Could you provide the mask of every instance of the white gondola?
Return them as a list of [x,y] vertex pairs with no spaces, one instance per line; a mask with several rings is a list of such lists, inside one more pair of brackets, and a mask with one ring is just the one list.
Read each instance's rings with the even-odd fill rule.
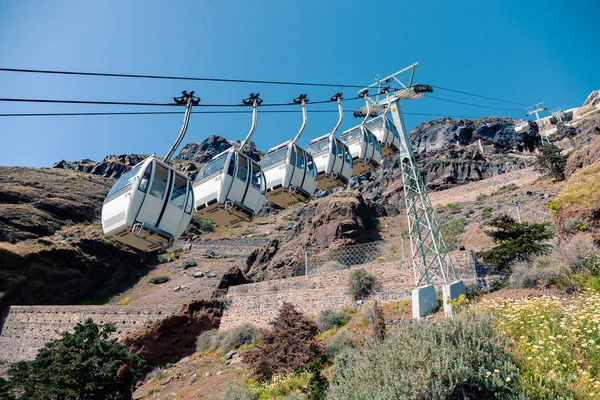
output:
[[342,97],[340,92],[331,98],[331,101],[338,101],[339,120],[333,130],[328,134],[315,139],[310,142],[306,149],[313,157],[317,171],[318,177],[317,188],[323,191],[346,185],[349,179],[352,175],[353,165],[352,157],[348,148],[335,134],[341,124],[343,117],[343,112],[341,103]]
[[527,120],[518,120],[515,124],[515,132],[518,134],[524,134],[530,131],[530,122]]
[[[370,120],[365,123],[366,128],[375,135],[380,144],[381,150],[381,158],[384,159],[399,152],[401,144],[399,133],[394,125],[387,117],[391,104],[388,97],[388,103],[384,112],[380,115]],[[369,101],[367,96],[365,96],[367,102]]]
[[317,187],[317,176],[315,164],[312,155],[300,147],[297,142],[304,130],[307,120],[306,109],[307,95],[301,95],[294,100],[294,104],[302,104],[303,123],[295,138],[271,149],[263,158],[260,164],[265,174],[267,190],[267,199],[279,206],[285,208],[301,202],[306,203],[310,200]]
[[377,139],[374,135],[365,125],[365,123],[370,114],[370,106],[367,102],[367,110],[365,118],[361,124],[342,133],[340,138],[346,145],[350,151],[353,161],[353,175],[358,176],[374,170],[380,166],[382,155],[381,148]]
[[199,104],[199,99],[183,91],[183,96],[175,100],[177,104],[186,104],[186,111],[181,131],[174,145],[162,161],[153,155],[147,158],[117,180],[108,193],[102,208],[102,227],[105,235],[143,251],[149,252],[170,246],[184,231],[191,220],[194,197],[190,180],[187,176],[177,171],[167,163],[185,135],[192,106]]
[[266,187],[265,176],[259,164],[243,153],[245,146],[251,138],[256,128],[257,118],[257,109],[262,101],[257,94],[251,94],[249,98],[244,100],[243,105],[253,105],[253,113],[252,126],[246,138],[239,149],[231,148],[213,158],[213,160],[203,167],[199,173],[193,186],[196,200],[195,209],[202,218],[208,219],[217,224],[226,226],[243,221],[249,221],[254,218],[265,202]]

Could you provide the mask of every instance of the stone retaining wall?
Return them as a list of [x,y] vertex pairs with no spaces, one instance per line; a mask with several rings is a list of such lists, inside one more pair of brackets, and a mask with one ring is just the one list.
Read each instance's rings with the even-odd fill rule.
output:
[[[228,303],[221,321],[220,329],[228,329],[246,323],[250,323],[260,327],[267,327],[269,322],[276,316],[278,310],[284,302],[291,302],[301,313],[314,314],[326,309],[339,309],[357,304],[348,293],[348,280],[351,273],[355,268],[347,269],[306,276],[301,276],[230,287],[226,299]],[[373,274],[382,284],[382,289],[372,297],[382,303],[402,300],[411,298],[411,291],[414,286],[412,267],[407,267],[402,262],[388,263],[375,263],[361,267]],[[474,281],[474,271],[465,266],[467,260],[471,255],[467,252],[456,252],[451,255],[459,276],[467,283]],[[441,285],[438,281],[436,287],[441,293]]]
[[117,329],[116,336],[133,331],[148,323],[175,312],[177,308],[113,306],[10,306],[4,312],[0,321],[0,359],[10,362],[33,359],[41,347],[49,341],[59,338],[61,333],[65,331],[71,331],[77,323],[81,323],[90,318],[97,323],[113,323]]

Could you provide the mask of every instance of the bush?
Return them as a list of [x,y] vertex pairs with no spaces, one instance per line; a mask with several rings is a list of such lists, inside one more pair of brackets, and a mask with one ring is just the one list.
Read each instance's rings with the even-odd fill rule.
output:
[[344,331],[340,331],[332,338],[330,342],[325,351],[325,355],[331,357],[335,357],[340,353],[345,350],[354,348],[355,346],[351,336],[348,332]]
[[376,300],[369,308],[366,313],[366,317],[367,317],[372,330],[372,336],[374,340],[381,342],[385,340],[386,336],[386,326],[383,311],[379,305],[379,304]]
[[323,355],[324,350],[321,344],[316,340],[315,336],[318,332],[318,328],[315,322],[308,320],[289,303],[284,303],[280,309],[277,317],[270,324],[272,329],[262,331],[260,342],[242,355],[243,359],[254,371],[259,380],[264,381],[270,379],[273,375],[294,372]]
[[493,208],[494,207],[485,207],[482,209],[481,216],[484,218],[488,218],[492,216]]
[[208,400],[257,400],[257,396],[253,392],[247,388],[240,386],[232,385],[225,388],[223,392],[221,397],[214,395],[210,396]]
[[549,228],[549,223],[517,223],[513,218],[506,215],[501,215],[491,220],[487,225],[496,229],[492,230],[486,230],[485,233],[489,236],[493,238],[498,245],[483,253],[483,260],[484,262],[496,265],[499,270],[507,270],[512,263],[518,261],[528,261],[532,256],[542,254],[547,254],[552,247],[548,244],[543,242],[551,238],[555,235]]
[[333,310],[323,310],[317,315],[316,322],[320,331],[323,332],[327,331],[335,327],[340,327],[345,325],[349,320],[349,316],[341,312]]
[[209,220],[201,218],[197,220],[198,225],[198,229],[199,229],[204,232],[213,232],[215,231],[215,227],[213,223]]
[[167,276],[158,276],[150,278],[148,282],[151,284],[162,284],[167,282],[171,279]]
[[260,332],[254,325],[247,323],[227,330],[219,331],[213,339],[212,349],[220,349],[220,352],[224,354],[230,351],[238,348],[246,344],[252,343],[259,338]]
[[196,343],[196,350],[200,352],[205,351],[212,349],[213,341],[217,334],[218,330],[217,329],[213,329],[201,333],[197,338]]
[[461,209],[460,204],[458,203],[448,203],[445,207],[445,209],[449,211],[451,214],[455,214],[460,213]]
[[262,270],[258,272],[252,277],[253,282],[261,282],[267,279],[268,275],[268,271],[266,270]]
[[496,191],[493,193],[491,194],[494,195],[499,195],[516,190],[518,187],[516,184],[512,183],[501,187]]
[[12,365],[8,371],[10,388],[17,394],[19,399],[35,400],[92,399],[114,399],[131,398],[134,385],[145,367],[143,360],[137,355],[129,353],[126,347],[108,337],[117,330],[112,324],[98,325],[88,318],[83,324],[79,323],[75,326],[73,333],[64,332],[61,339],[51,341],[40,350],[33,361],[22,361]]
[[476,196],[476,202],[480,203],[487,199],[489,196],[485,194],[480,194]]
[[366,347],[362,355],[352,351],[343,352],[335,359],[327,396],[328,400],[379,399],[475,399],[481,398],[514,399],[519,398],[518,381],[518,370],[505,349],[508,344],[506,339],[495,331],[490,319],[484,315],[464,312],[451,319],[443,319],[434,324],[423,321],[414,321],[410,324],[402,324],[384,343],[374,343]]
[[354,299],[355,300],[361,300],[366,298],[371,295],[375,291],[380,289],[381,285],[374,275],[370,273],[363,268],[358,268],[351,272],[348,283],[349,287],[349,292]]
[[531,262],[520,262],[514,265],[509,280],[510,287],[515,288],[523,288],[546,287],[559,283],[563,286],[573,286],[566,283],[570,281],[568,273],[564,265],[559,262],[554,258],[546,255],[532,257]]
[[536,156],[535,167],[536,171],[540,172],[553,178],[558,181],[561,181],[565,179],[565,168],[568,159],[568,155],[562,155],[562,150],[553,144],[547,144],[542,147],[541,152]]
[[466,219],[464,217],[460,217],[449,222],[441,226],[441,232],[444,239],[448,248],[452,249],[457,247],[459,243],[459,238],[461,234],[463,234],[467,225]]

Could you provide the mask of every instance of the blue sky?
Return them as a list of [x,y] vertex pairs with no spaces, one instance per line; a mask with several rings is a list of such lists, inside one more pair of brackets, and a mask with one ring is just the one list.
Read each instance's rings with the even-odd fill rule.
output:
[[[369,85],[377,74],[383,76],[418,61],[416,80],[420,82],[529,104],[545,100],[550,108],[580,106],[590,92],[600,87],[597,17],[600,13],[598,0],[560,1],[467,0],[455,1],[248,1],[152,1],[0,0],[0,68],[46,69],[269,80],[282,80]],[[181,115],[160,116],[0,117],[0,165],[49,166],[57,160],[101,159],[108,154],[147,153],[165,154],[181,126]],[[168,102],[183,89],[195,90],[205,104],[234,104],[252,92],[259,92],[266,103],[288,102],[300,93],[307,93],[312,101],[323,100],[340,90],[347,98],[357,96],[354,89],[323,88],[115,78],[38,75],[0,72],[0,97],[151,102]],[[185,142],[199,141],[216,132],[232,140],[243,139],[249,127],[250,115],[194,115]],[[261,114],[254,140],[263,151],[294,136],[301,123],[300,111],[296,114]],[[403,104],[406,112],[472,116],[497,115],[519,117],[522,112],[477,108],[428,98]],[[0,113],[115,111],[154,111],[145,107],[60,105],[0,102]],[[301,144],[327,132],[336,124],[336,114],[310,114],[310,109],[334,109],[334,105],[309,105],[309,120]],[[434,95],[459,101],[510,108],[520,107],[438,90]],[[405,116],[409,128],[431,117]],[[346,129],[359,122],[347,114],[342,127]],[[346,109],[356,108],[362,104],[347,102]]]

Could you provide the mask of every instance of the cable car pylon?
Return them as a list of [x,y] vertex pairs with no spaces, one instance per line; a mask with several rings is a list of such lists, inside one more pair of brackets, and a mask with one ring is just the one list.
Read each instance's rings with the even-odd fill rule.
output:
[[[421,318],[438,306],[435,289],[432,282],[436,278],[442,281],[443,288],[444,310],[447,315],[453,315],[453,307],[448,303],[448,299],[456,299],[465,292],[464,284],[459,278],[450,257],[448,248],[442,234],[441,229],[428,195],[409,140],[400,105],[400,100],[416,100],[423,97],[425,93],[434,91],[431,86],[413,84],[414,75],[418,62],[395,73],[377,81],[373,84],[359,91],[359,95],[372,88],[378,88],[377,99],[371,99],[372,106],[367,106],[367,114],[373,109],[379,113],[390,110],[394,124],[400,136],[400,159],[411,250],[411,260],[413,268],[415,287],[412,292],[413,318]],[[410,70],[410,77],[407,85],[400,81],[398,76]],[[385,98],[380,98],[380,94],[386,94]],[[387,89],[392,92],[391,96],[387,93]],[[395,88],[396,83],[399,87]]]

